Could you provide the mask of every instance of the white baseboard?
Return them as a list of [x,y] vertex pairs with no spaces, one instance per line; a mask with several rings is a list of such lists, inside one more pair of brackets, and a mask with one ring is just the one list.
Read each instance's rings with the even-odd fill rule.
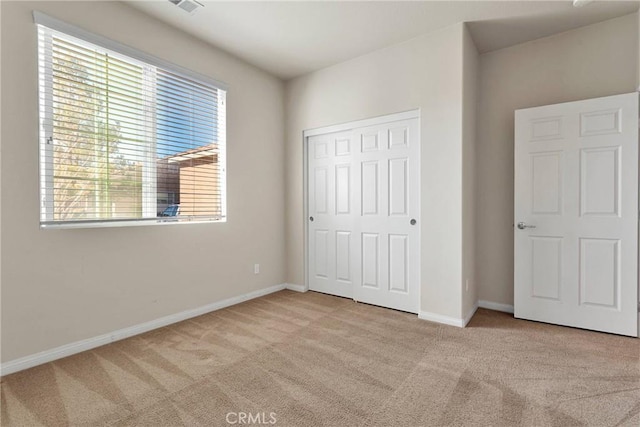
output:
[[464,319],[464,325],[462,326],[466,327],[466,326],[470,321],[477,310],[478,308],[478,303],[475,303],[467,315]]
[[6,375],[59,359],[149,331],[214,311],[256,298],[288,288],[288,284],[280,284],[202,306],[159,318],[154,320],[72,343],[0,364],[0,375]]
[[475,313],[479,305],[475,304],[467,314],[464,319],[457,318],[424,311],[420,311],[418,314],[418,318],[420,319],[448,325],[463,328],[467,325]]
[[465,323],[464,319],[455,318],[434,313],[423,311],[418,312],[418,319],[426,320],[447,325],[459,327],[464,327]]
[[285,289],[286,289],[298,292],[303,292],[301,293],[308,291],[308,289],[303,285],[294,284],[286,283],[285,285]]
[[492,310],[504,312],[514,314],[514,306],[506,304],[498,303],[489,301],[479,300],[478,303],[478,307]]

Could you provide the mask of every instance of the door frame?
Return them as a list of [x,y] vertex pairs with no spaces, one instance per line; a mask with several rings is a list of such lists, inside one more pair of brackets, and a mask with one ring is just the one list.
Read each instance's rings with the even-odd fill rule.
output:
[[[303,258],[304,266],[303,270],[304,276],[303,292],[309,291],[309,249],[308,245],[309,241],[309,224],[308,219],[309,215],[308,172],[308,159],[309,154],[308,141],[309,137],[348,130],[361,127],[379,125],[396,121],[414,119],[418,119],[418,128],[421,129],[421,109],[414,109],[375,117],[304,130],[302,139],[303,147],[303,221],[304,225],[303,238]],[[421,259],[421,179],[416,183],[418,188],[418,210],[417,214],[418,222],[418,259]],[[417,273],[418,275],[417,291],[418,299],[418,312],[420,312],[421,288],[421,269],[419,264]],[[421,133],[419,133],[418,142],[418,162],[419,168],[418,175],[421,176]]]

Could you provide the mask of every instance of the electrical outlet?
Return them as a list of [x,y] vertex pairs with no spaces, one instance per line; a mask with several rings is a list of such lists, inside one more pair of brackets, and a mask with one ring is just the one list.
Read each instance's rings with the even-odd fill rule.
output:
[[258,264],[254,264],[254,274],[256,274],[256,275],[260,273],[260,265]]

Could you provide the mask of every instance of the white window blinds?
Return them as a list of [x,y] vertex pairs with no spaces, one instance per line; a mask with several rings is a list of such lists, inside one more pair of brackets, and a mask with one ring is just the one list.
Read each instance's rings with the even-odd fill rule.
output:
[[162,67],[55,30],[44,25],[38,25],[39,45],[39,82],[41,129],[40,146],[41,226],[93,224],[97,223],[164,222],[225,219],[225,90],[167,67]]

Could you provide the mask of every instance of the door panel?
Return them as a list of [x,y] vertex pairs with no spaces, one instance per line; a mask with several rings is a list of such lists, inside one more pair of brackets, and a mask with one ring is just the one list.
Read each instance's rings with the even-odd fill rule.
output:
[[348,231],[336,231],[336,249],[335,253],[336,257],[336,279],[351,284],[352,280],[351,272],[352,268],[351,242],[352,236],[352,232]]
[[581,205],[581,215],[609,216],[610,215],[619,216],[620,198],[619,200],[620,176],[619,161],[620,147],[607,147],[603,148],[580,149],[581,180],[581,191],[580,195]]
[[638,335],[638,94],[628,94],[516,111],[515,160],[515,268],[515,317],[633,336]]
[[389,288],[391,291],[398,292],[407,293],[408,289],[408,248],[407,244],[408,240],[408,235],[401,235],[389,234]]
[[353,144],[351,132],[338,133],[309,137],[307,142],[309,155],[308,168],[308,207],[309,217],[308,238],[308,280],[310,289],[318,291],[351,298],[353,294],[353,285],[354,207],[356,203],[354,197],[354,175],[351,155]]
[[[358,228],[363,242],[362,259],[362,279],[355,285],[354,298],[360,301],[417,313],[419,306],[419,224],[410,221],[419,217],[419,121],[414,119],[357,129],[353,132],[363,143],[359,155],[362,198],[362,215],[358,220]],[[375,139],[375,143],[365,144],[371,138]],[[370,265],[373,259],[377,265],[375,269]]]
[[537,214],[552,214],[556,215],[561,214],[562,200],[562,152],[557,151],[555,152],[548,152],[536,153],[531,155],[532,169],[531,167],[532,174],[531,178],[532,184],[532,213]]
[[532,261],[531,278],[531,296],[535,298],[543,298],[553,300],[559,300],[562,280],[562,237],[556,237],[530,236],[531,246]]
[[351,195],[351,165],[349,164],[335,165],[336,177],[335,183],[336,205],[336,215],[347,215],[351,214],[351,201],[350,203]]
[[349,155],[351,154],[351,139],[348,137],[338,137],[335,139],[336,149],[336,156],[340,156]]
[[619,255],[620,241],[616,239],[587,239],[581,238],[580,243],[580,275],[579,279],[580,293],[580,304],[619,309],[618,301],[620,272],[619,267]]
[[407,167],[408,159],[406,158],[389,159],[389,205],[388,212],[390,216],[396,215],[405,216],[407,215],[407,196],[408,186]]
[[315,246],[314,257],[315,277],[321,279],[327,279],[329,276],[328,266],[329,268],[328,257],[328,243],[329,230],[315,230]]
[[313,290],[353,298],[359,301],[416,313],[419,306],[419,224],[410,221],[419,217],[419,123],[418,118],[352,129],[343,132],[312,136],[307,139],[309,158],[308,162],[309,238],[309,288]]
[[363,148],[360,150],[364,153],[365,152],[377,151],[379,148],[379,133],[376,131],[368,131],[360,134],[361,147]]
[[362,245],[362,286],[379,289],[379,235],[375,233],[361,233]]
[[362,215],[377,215],[379,211],[379,174],[378,161],[362,162],[361,168],[362,174],[360,182],[361,182],[360,192],[362,200]]
[[313,200],[314,200],[314,209],[317,214],[328,213],[328,191],[327,184],[328,178],[327,167],[316,167],[314,171],[315,179],[315,188]]

